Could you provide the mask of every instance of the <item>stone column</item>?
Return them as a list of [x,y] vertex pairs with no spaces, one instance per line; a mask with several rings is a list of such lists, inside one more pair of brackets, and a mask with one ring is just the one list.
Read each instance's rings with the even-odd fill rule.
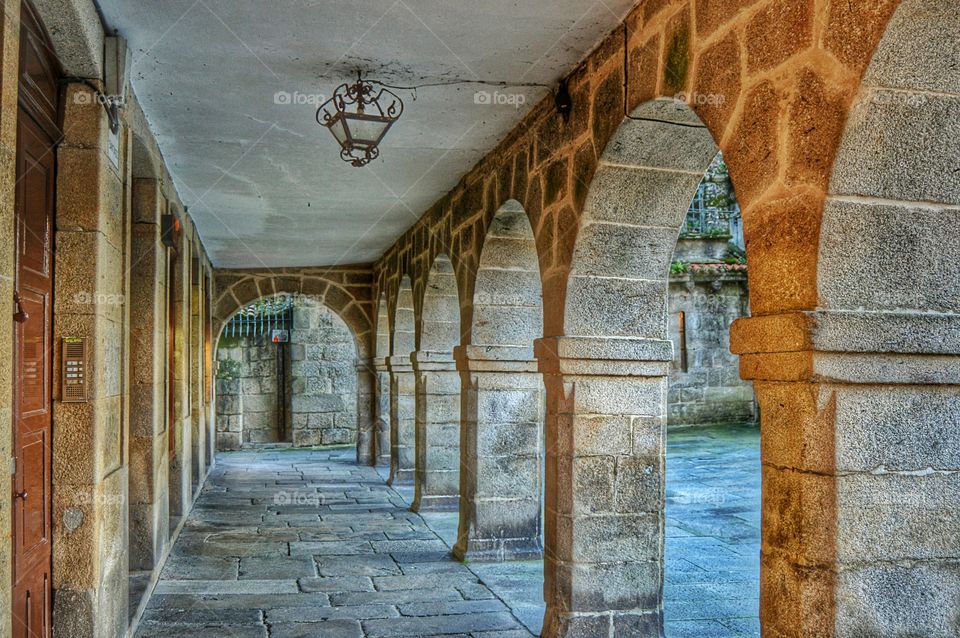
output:
[[409,356],[392,356],[386,359],[390,377],[391,466],[389,485],[413,482],[415,467],[415,380]]
[[459,506],[460,439],[461,394],[460,389],[460,375],[450,352],[420,352],[412,353],[411,358],[416,379],[416,428],[415,445],[416,453],[415,496],[411,509],[415,511],[430,510],[443,511],[456,510]]
[[741,354],[741,376],[754,381],[761,412],[762,479],[761,620],[764,635],[791,638],[818,635],[849,637],[872,635],[957,636],[960,607],[960,423],[960,331],[956,314],[816,311],[787,313],[737,320],[731,331],[732,351]]
[[375,434],[376,423],[374,415],[375,387],[376,383],[375,372],[369,360],[356,365],[357,378],[357,463],[361,465],[374,465],[376,461]]
[[454,350],[463,387],[460,494],[460,526],[454,554],[457,559],[497,561],[540,558],[543,554],[541,534],[543,385],[536,361],[518,356],[519,348],[488,346],[461,346]]
[[537,340],[536,352],[547,390],[547,441],[545,594],[547,606],[543,635],[552,637],[655,636],[661,635],[664,537],[664,488],[667,376],[672,355],[672,343],[658,340],[574,338],[563,337]]
[[374,405],[375,413],[375,465],[389,467],[391,463],[391,383],[389,370],[387,364],[387,358],[373,358],[373,365],[376,387],[376,396]]
[[130,381],[130,420],[128,444],[130,473],[129,488],[129,566],[132,571],[152,570],[159,562],[167,543],[169,527],[167,490],[168,476],[165,381],[166,366],[165,319],[166,290],[165,285],[165,249],[160,240],[161,187],[158,179],[134,179],[133,190],[133,220],[131,280],[129,303],[131,308]]

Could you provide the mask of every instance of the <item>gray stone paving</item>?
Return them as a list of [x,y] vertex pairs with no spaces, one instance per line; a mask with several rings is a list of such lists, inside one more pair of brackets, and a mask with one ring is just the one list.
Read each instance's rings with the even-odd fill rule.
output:
[[760,480],[759,429],[755,426],[729,426],[671,431],[668,437],[667,474],[666,580],[664,591],[665,634],[669,638],[698,638],[759,636]]
[[[375,469],[355,466],[350,449],[327,451],[278,451],[222,454],[169,559],[137,635],[143,637],[342,637],[443,636],[450,638],[528,638],[540,633],[544,611],[542,561],[458,564],[448,556],[457,534],[457,513],[411,514],[412,486],[388,487]],[[758,636],[760,490],[759,433],[755,427],[724,427],[671,432],[668,438],[665,628],[667,638],[694,638]]]
[[408,511],[408,503],[385,483],[374,469],[354,465],[351,450],[283,451],[222,453],[172,552],[136,633],[138,637],[268,638],[374,638],[443,636],[447,638],[528,638],[532,635],[501,600],[471,570],[449,557],[449,547],[419,516]]

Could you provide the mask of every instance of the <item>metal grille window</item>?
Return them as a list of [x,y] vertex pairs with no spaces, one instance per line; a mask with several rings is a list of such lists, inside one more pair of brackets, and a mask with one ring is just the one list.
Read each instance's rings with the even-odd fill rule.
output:
[[729,237],[733,243],[743,247],[743,241],[741,215],[729,173],[721,154],[718,155],[707,170],[688,211],[681,233],[685,237]]
[[225,327],[223,335],[232,338],[272,336],[275,330],[283,330],[288,331],[292,328],[294,299],[290,297],[280,297],[261,300],[247,306],[238,312]]

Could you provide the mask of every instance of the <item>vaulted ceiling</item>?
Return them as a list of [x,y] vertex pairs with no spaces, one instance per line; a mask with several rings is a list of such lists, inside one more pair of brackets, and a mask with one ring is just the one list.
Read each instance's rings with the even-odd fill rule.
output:
[[[183,198],[217,267],[265,267],[327,265],[373,261],[509,131],[530,108],[625,16],[634,0],[602,0],[593,4],[572,0],[484,0],[475,3],[434,0],[98,0],[108,27],[126,38],[133,52],[132,83]],[[380,159],[361,169],[342,162],[335,139],[314,121],[316,107],[340,84],[355,78],[358,70],[371,79],[420,89],[395,91],[406,103],[405,113],[382,144]],[[501,100],[478,99],[477,92],[499,93]]]

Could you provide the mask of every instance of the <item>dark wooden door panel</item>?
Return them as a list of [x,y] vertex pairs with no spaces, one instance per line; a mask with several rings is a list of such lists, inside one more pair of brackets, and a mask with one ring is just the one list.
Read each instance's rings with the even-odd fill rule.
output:
[[52,48],[29,3],[24,2],[21,20],[20,94],[17,121],[17,140],[14,242],[16,259],[14,274],[15,303],[14,316],[13,450],[16,467],[12,482],[13,586],[13,638],[47,638],[51,635],[52,505],[52,364],[53,240],[56,175],[56,147],[60,137],[56,65],[49,55]]

